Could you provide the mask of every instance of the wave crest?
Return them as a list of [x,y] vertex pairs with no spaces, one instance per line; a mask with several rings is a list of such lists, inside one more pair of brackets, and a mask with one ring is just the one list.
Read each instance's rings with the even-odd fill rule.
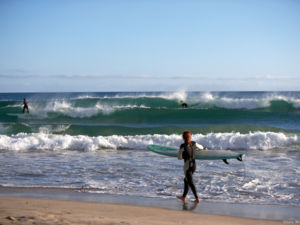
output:
[[[34,133],[30,134],[20,133],[19,134],[10,136],[4,135],[0,135],[0,149],[3,150],[24,151],[29,150],[54,150],[52,151],[63,150],[94,151],[104,149],[128,149],[145,150],[148,144],[157,144],[175,146],[179,146],[182,141],[181,135],[171,134],[173,135],[146,135],[124,136],[116,135],[91,137],[83,135],[74,136],[68,135],[59,135],[43,133]],[[234,133],[211,133],[206,135],[198,134],[193,134],[193,140],[211,149],[250,149],[263,150],[286,147],[294,144],[299,145],[300,143],[300,137],[296,135],[288,135],[283,133],[267,132],[255,132],[246,134]]]
[[31,108],[31,114],[40,118],[45,118],[49,117],[48,113],[58,113],[69,117],[76,118],[87,118],[95,116],[101,113],[104,115],[108,115],[118,110],[134,109],[139,108],[146,109],[144,108],[149,108],[144,105],[128,104],[109,104],[97,102],[95,105],[86,107],[77,106],[73,103],[69,101],[63,100],[54,100],[56,101],[51,101],[44,106],[36,105],[32,104],[30,108]]

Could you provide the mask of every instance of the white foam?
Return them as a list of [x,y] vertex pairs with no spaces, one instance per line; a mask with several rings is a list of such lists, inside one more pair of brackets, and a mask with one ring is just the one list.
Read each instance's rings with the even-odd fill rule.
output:
[[81,95],[77,97],[71,99],[99,99],[99,97],[87,94],[83,95]]
[[218,94],[214,94],[207,92],[205,93],[199,93],[199,94],[188,99],[187,102],[192,104],[195,105],[200,105],[200,109],[204,105],[202,104],[214,106],[222,108],[233,109],[238,109],[243,108],[250,109],[266,107],[270,106],[270,99],[260,98],[235,98],[223,96],[223,97],[218,96]]
[[128,104],[126,105],[115,105],[103,104],[97,103],[95,107],[98,109],[98,113],[99,112],[101,111],[104,115],[108,115],[118,110],[135,109],[139,109],[137,108],[144,109],[148,109],[151,107],[147,107],[144,105],[135,105],[137,104],[132,105]]
[[[30,104],[30,110],[32,114],[39,117],[46,118],[48,112],[57,112],[75,118],[91,117],[96,115],[101,112],[106,115],[113,113],[117,110],[139,108],[149,108],[146,101],[144,104],[138,105],[134,103],[125,104],[119,103],[105,103],[101,102],[101,99],[114,99],[133,98],[131,99],[140,98],[161,98],[169,100],[182,101],[186,102],[189,105],[194,108],[205,108],[213,106],[229,109],[250,109],[271,107],[271,101],[284,101],[291,104],[296,108],[300,108],[300,99],[294,96],[286,96],[283,94],[271,93],[265,94],[260,94],[236,95],[236,97],[233,95],[210,92],[189,93],[184,90],[180,90],[176,92],[152,93],[140,93],[118,94],[111,96],[98,97],[89,95],[84,95],[74,98],[77,99],[99,99],[99,101],[94,105],[86,107],[82,107],[75,105],[75,102],[71,100],[61,99],[54,99],[49,101],[46,106],[42,106],[33,101]],[[22,105],[16,104],[8,107],[22,107]]]
[[247,190],[251,189],[255,189],[257,186],[259,182],[259,180],[258,179],[254,179],[244,184],[243,187],[245,189],[249,189]]
[[1,109],[8,108],[18,108],[23,107],[23,104],[12,104],[14,105],[9,105],[1,107],[0,106]]
[[[118,94],[114,96],[105,96],[102,98],[108,99],[112,99],[117,98],[115,99],[132,98],[162,98],[166,99],[173,100],[183,101],[187,99],[188,95],[188,93],[184,90],[181,90],[173,92],[155,93],[143,93],[125,94]],[[100,96],[99,98],[101,98]]]
[[198,107],[203,108],[203,104],[205,107],[210,106],[214,106],[222,108],[233,109],[243,109],[241,108],[247,109],[264,108],[270,106],[272,101],[285,101],[291,104],[296,108],[300,108],[300,99],[295,97],[290,96],[286,96],[282,94],[273,93],[271,94],[264,94],[266,95],[261,94],[259,95],[255,94],[241,97],[243,95],[236,96],[230,95],[226,96],[226,94],[206,92],[192,93],[184,93],[184,98],[187,103],[193,105],[194,109]]
[[300,99],[294,98],[290,98],[278,96],[278,97],[282,98],[277,100],[283,100],[290,103],[296,108],[300,108]]
[[46,106],[44,110],[46,111],[44,112],[56,112],[72,117],[76,118],[77,117],[81,118],[86,117],[90,117],[95,115],[98,114],[99,110],[99,109],[97,106],[97,105],[94,107],[85,107],[87,108],[81,107],[76,107],[72,105],[73,104],[67,101],[63,100],[61,101],[57,101],[49,102]]
[[187,99],[187,95],[188,96],[186,91],[184,90],[178,90],[180,91],[170,93],[166,93],[159,96],[159,97],[173,100],[184,101]]
[[133,104],[125,104],[121,105],[115,104],[107,104],[98,102],[93,106],[87,107],[83,107],[75,106],[72,102],[65,100],[55,100],[48,102],[46,106],[41,106],[37,104],[32,104],[30,108],[31,108],[31,115],[34,115],[35,117],[42,118],[46,118],[48,117],[48,113],[58,113],[74,118],[86,118],[98,115],[100,113],[105,114],[103,115],[108,115],[118,110],[135,109],[139,108],[143,109],[150,108],[142,104],[141,105]]
[[184,101],[188,103],[195,104],[201,104],[199,105],[206,104],[213,105],[219,107],[231,109],[236,109],[241,108],[250,109],[261,108],[270,106],[272,101],[282,100],[287,102],[293,104],[294,107],[299,108],[300,106],[300,99],[293,97],[285,96],[282,94],[273,93],[271,94],[257,96],[253,95],[255,97],[230,97],[222,96],[218,93],[205,92],[193,93],[190,94],[184,90],[180,90],[176,92],[165,93],[159,94],[150,94],[140,93],[136,95],[119,95],[112,97],[105,97],[108,98],[140,98],[144,97],[153,98],[162,98],[171,100]]
[[290,94],[280,93],[266,93],[258,94],[254,93],[252,94],[248,94],[248,97],[240,97],[244,95],[236,95],[236,97],[233,95],[222,94],[217,92],[197,92],[199,93],[192,92],[188,92],[184,89],[173,92],[169,92],[157,93],[154,92],[150,93],[132,93],[124,94],[124,93],[112,95],[100,96],[95,96],[88,94],[84,94],[73,99],[111,99],[134,98],[162,98],[171,100],[184,101],[195,104],[201,104],[205,103],[214,105],[218,107],[231,108],[241,108],[252,109],[257,108],[266,107],[270,106],[271,101],[283,100],[289,103],[293,104],[294,107],[299,108],[300,106],[300,98],[293,96],[288,95]]
[[[19,134],[10,136],[4,135],[0,135],[0,150],[12,150],[16,151],[27,150],[43,150],[47,149],[52,150],[67,150],[90,151],[94,151],[104,149],[138,149],[136,150],[146,149],[147,145],[152,144],[157,144],[175,146],[179,146],[182,142],[181,135],[172,134],[174,135],[147,135],[125,136],[116,135],[91,137],[82,135],[75,136],[67,135],[58,135],[46,133],[34,133],[30,134],[20,133]],[[193,134],[193,140],[211,149],[253,149],[264,150],[278,148],[296,144],[296,145],[300,145],[300,137],[296,135],[288,135],[283,133],[265,132],[255,132],[246,134],[234,133],[211,133],[206,135],[198,134]]]
[[72,124],[61,124],[59,125],[45,125],[38,128],[40,134],[41,133],[50,134],[54,132],[62,132],[68,129],[71,125]]
[[[174,198],[174,196],[182,194],[183,182],[182,161],[168,157],[164,157],[145,151],[137,151],[147,144],[155,143],[178,146],[182,141],[180,135],[149,135],[96,137],[41,134],[20,134],[13,136],[0,135],[0,150],[5,142],[8,149],[17,147],[21,150],[26,147],[34,152],[16,154],[4,153],[5,157],[0,158],[0,163],[5,166],[0,167],[1,177],[1,186],[32,187],[56,187],[75,188],[98,193],[161,198]],[[295,205],[299,206],[299,195],[297,191],[299,187],[299,163],[295,153],[270,151],[263,152],[247,151],[247,156],[243,163],[236,160],[230,160],[229,166],[220,161],[205,161],[197,162],[197,170],[194,175],[194,181],[200,197],[209,201],[240,203]],[[70,151],[37,155],[35,150],[50,148],[51,150],[70,149],[82,151],[95,151],[99,149],[110,148],[127,147],[138,149],[130,151],[111,151],[101,150],[97,152],[89,152],[85,153]],[[194,134],[193,139],[200,142],[205,138],[209,139],[212,135],[202,135]],[[239,133],[232,133],[231,137],[239,137]],[[189,192],[188,198],[193,200],[193,194]],[[249,138],[251,142],[250,134],[246,134]],[[217,135],[222,138],[222,133]],[[258,133],[257,135],[267,136]]]
[[267,132],[251,132],[247,134],[242,134],[237,132],[235,133],[211,133],[206,135],[198,134],[193,135],[193,138],[198,142],[213,149],[251,149],[264,150],[283,147],[293,144],[300,144],[300,137],[296,135],[288,135],[283,133]]
[[258,108],[269,107],[271,102],[263,99],[250,99],[252,98],[237,99],[225,97],[222,98],[214,100],[214,104],[218,107],[234,109],[242,108],[251,109]]

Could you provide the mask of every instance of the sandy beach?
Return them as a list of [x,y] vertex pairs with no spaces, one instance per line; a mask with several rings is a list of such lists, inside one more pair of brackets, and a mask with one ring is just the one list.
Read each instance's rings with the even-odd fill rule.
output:
[[108,225],[119,224],[123,225],[148,224],[206,224],[229,224],[233,225],[244,224],[284,224],[284,222],[276,221],[249,219],[226,216],[210,215],[202,215],[185,211],[179,211],[150,207],[132,206],[128,205],[110,204],[83,202],[31,198],[9,197],[0,197],[0,224],[72,224],[103,224]]

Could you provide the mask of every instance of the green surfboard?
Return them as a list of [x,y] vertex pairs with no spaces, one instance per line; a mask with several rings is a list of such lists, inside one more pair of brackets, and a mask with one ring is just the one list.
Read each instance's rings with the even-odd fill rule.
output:
[[[200,151],[196,151],[195,158],[199,160],[218,160],[235,159],[242,160],[243,153],[240,153],[229,150],[198,150]],[[151,151],[155,153],[167,156],[174,157],[178,157],[178,153],[179,149],[178,147],[169,146],[157,145],[148,145],[147,148]]]

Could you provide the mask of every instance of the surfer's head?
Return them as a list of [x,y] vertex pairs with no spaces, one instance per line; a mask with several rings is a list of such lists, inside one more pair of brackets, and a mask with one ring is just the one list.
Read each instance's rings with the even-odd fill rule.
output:
[[186,144],[191,144],[191,132],[187,130],[185,130],[182,135],[183,139]]

